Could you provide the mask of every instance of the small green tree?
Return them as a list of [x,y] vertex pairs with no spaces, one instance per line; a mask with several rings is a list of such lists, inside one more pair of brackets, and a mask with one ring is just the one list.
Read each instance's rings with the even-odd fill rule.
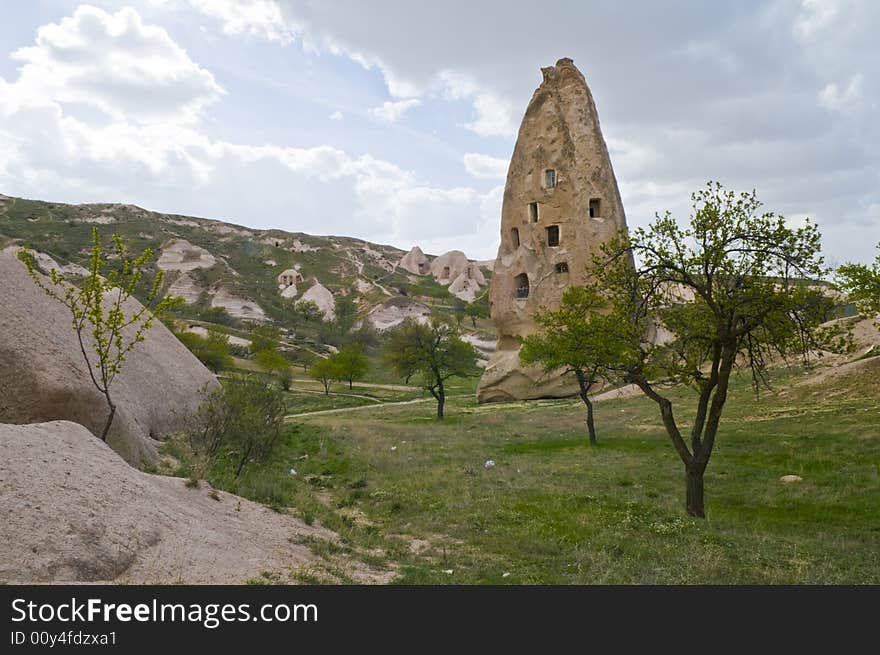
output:
[[265,349],[257,352],[254,359],[256,363],[261,369],[270,374],[279,373],[290,367],[290,363],[282,354],[275,350]]
[[472,328],[476,329],[477,325],[477,320],[483,317],[483,313],[480,305],[476,301],[468,304],[465,310],[466,315],[471,319]]
[[879,254],[871,266],[859,264],[846,264],[839,267],[837,273],[838,284],[847,292],[850,299],[856,306],[860,313],[867,316],[880,313],[880,256]]
[[315,302],[308,300],[302,300],[295,303],[294,308],[296,315],[304,321],[308,323],[320,323],[323,319],[323,315],[319,307]]
[[257,353],[264,351],[276,351],[279,345],[280,331],[277,327],[270,325],[258,325],[253,328],[250,335],[251,342],[249,348],[250,352],[256,356]]
[[[755,387],[767,383],[766,370],[772,357],[806,356],[817,344],[818,326],[830,316],[833,303],[809,283],[823,275],[819,230],[811,223],[794,230],[783,218],[772,213],[757,213],[761,205],[754,192],[736,195],[713,183],[692,195],[695,210],[686,228],[679,225],[668,212],[646,228],[615,240],[604,249],[608,258],[598,261],[595,273],[600,288],[609,289],[621,342],[627,344],[618,354],[619,369],[625,381],[633,383],[658,405],[661,420],[686,470],[686,509],[691,516],[704,517],[704,473],[713,451],[734,368],[739,365],[749,368]],[[672,400],[662,394],[662,384],[685,383],[698,392],[689,441],[677,424]],[[665,329],[669,338],[656,338],[660,327]]]
[[190,445],[196,458],[198,473],[206,473],[220,456],[229,458],[236,478],[240,476],[244,468],[249,462],[262,460],[268,457],[276,446],[283,429],[283,421],[287,409],[283,393],[273,384],[256,376],[233,376],[221,387],[210,394],[197,413],[195,426],[189,432]]
[[335,364],[337,373],[341,379],[348,381],[350,389],[353,389],[353,380],[363,378],[369,367],[369,361],[361,346],[357,342],[346,346],[329,358]]
[[281,387],[284,391],[290,391],[292,387],[293,381],[293,372],[291,366],[287,366],[280,371],[278,376]]
[[175,333],[178,338],[207,368],[216,373],[228,368],[231,363],[230,348],[227,335],[212,326],[204,338],[190,331]]
[[157,271],[144,296],[144,305],[136,306],[128,302],[140,287],[152,256],[152,250],[146,249],[138,257],[132,257],[120,236],[112,235],[114,268],[110,269],[103,253],[100,234],[95,226],[92,235],[92,247],[88,274],[79,286],[72,285],[54,268],[49,273],[49,284],[39,272],[32,253],[21,249],[19,256],[37,286],[68,309],[86,367],[93,385],[104,397],[108,407],[108,415],[100,435],[101,440],[106,442],[117,408],[111,393],[111,387],[122,368],[128,354],[145,339],[145,333],[152,327],[155,316],[178,304],[180,300],[159,294],[164,278],[162,271]]
[[333,325],[339,335],[345,335],[350,331],[357,319],[357,305],[349,296],[340,296],[337,300],[335,306],[335,316]]
[[408,382],[415,380],[437,400],[437,419],[443,419],[446,399],[445,382],[453,376],[463,377],[475,375],[479,372],[477,364],[478,355],[474,347],[460,338],[458,329],[448,323],[436,318],[429,324],[422,324],[411,317],[389,332],[383,356],[384,361]]
[[557,371],[575,376],[579,386],[579,395],[586,407],[586,421],[590,443],[597,443],[593,405],[589,397],[590,388],[604,379],[609,379],[609,372],[618,364],[620,351],[625,346],[617,326],[616,317],[610,314],[607,301],[593,288],[583,287],[572,287],[563,294],[560,309],[553,311],[543,309],[534,317],[542,333],[528,336],[523,341],[519,357],[524,363],[541,365],[546,372]]
[[335,361],[329,357],[317,359],[311,366],[309,370],[309,374],[312,379],[321,382],[324,388],[325,394],[329,395],[330,387],[332,382],[340,377],[338,367]]

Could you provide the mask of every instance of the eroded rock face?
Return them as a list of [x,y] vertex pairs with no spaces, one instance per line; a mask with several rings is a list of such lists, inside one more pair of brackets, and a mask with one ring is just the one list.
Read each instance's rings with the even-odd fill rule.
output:
[[210,268],[217,262],[216,258],[205,249],[178,238],[163,245],[157,265],[162,271],[175,271],[186,272],[202,268]]
[[[300,542],[308,536],[334,540],[336,535],[319,526],[309,526],[294,517],[224,492],[212,492],[203,484],[198,488],[188,488],[183,479],[152,475],[134,469],[81,425],[64,420],[28,425],[0,425],[0,544],[0,578],[4,583],[99,582],[163,584],[242,584],[268,570],[281,574],[300,567],[320,567],[320,559]],[[371,570],[353,562],[337,561],[358,582],[387,581],[390,575],[378,579]]]
[[576,393],[575,381],[544,373],[539,369],[520,365],[518,339],[538,331],[533,317],[540,307],[557,308],[565,289],[587,282],[588,268],[601,245],[626,228],[624,211],[594,102],[583,76],[570,59],[561,59],[555,66],[542,69],[544,81],[535,92],[526,110],[509,168],[503,200],[501,224],[501,241],[490,286],[490,311],[498,332],[498,348],[487,366],[476,393],[480,402],[568,396]]
[[[33,282],[12,248],[0,252],[0,338],[0,422],[17,423],[57,420],[72,420],[85,426],[94,434],[100,434],[107,416],[106,400],[92,385],[67,308],[45,295]],[[117,410],[107,443],[128,462],[135,464],[156,457],[154,439],[184,429],[190,415],[203,399],[202,390],[217,387],[216,379],[161,322],[156,321],[136,349],[130,352],[111,389]],[[124,309],[129,315],[141,306],[136,300],[130,298]]]
[[335,299],[331,292],[316,279],[314,285],[305,292],[302,297],[302,301],[311,301],[316,305],[322,314],[325,321],[332,321],[335,317]]
[[397,266],[407,271],[416,275],[426,275],[430,270],[430,264],[428,258],[418,246],[415,246],[405,255],[401,259]]

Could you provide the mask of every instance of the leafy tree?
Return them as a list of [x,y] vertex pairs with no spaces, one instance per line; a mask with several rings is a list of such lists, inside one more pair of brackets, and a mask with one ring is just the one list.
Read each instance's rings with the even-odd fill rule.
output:
[[386,347],[383,354],[384,361],[408,382],[415,380],[437,400],[437,419],[443,419],[446,398],[445,381],[454,376],[469,376],[478,374],[476,350],[460,338],[458,329],[448,323],[435,318],[427,325],[420,323],[411,317],[389,332]]
[[353,389],[353,380],[362,378],[369,367],[369,360],[361,347],[357,344],[350,344],[331,356],[330,358],[337,367],[337,373],[340,378],[349,382],[349,388]]
[[295,311],[297,315],[301,316],[304,321],[314,323],[320,323],[323,319],[323,315],[316,303],[309,300],[301,300],[294,305]]
[[220,456],[230,457],[237,479],[248,462],[263,460],[270,456],[282,432],[286,406],[283,393],[270,382],[265,381],[258,376],[243,376],[230,378],[224,386],[212,392],[198,410],[195,425],[189,432],[189,442],[198,463],[207,471]]
[[179,340],[207,367],[212,371],[216,373],[225,369],[231,365],[230,347],[227,335],[212,326],[204,338],[197,334],[188,331],[175,333]]
[[615,370],[620,354],[628,342],[624,340],[618,328],[617,317],[609,313],[608,303],[594,288],[582,287],[572,287],[564,293],[560,308],[554,311],[543,309],[534,317],[542,332],[525,338],[520,353],[521,360],[528,364],[539,364],[548,372],[560,370],[564,373],[574,374],[579,384],[579,395],[586,407],[586,421],[590,443],[596,443],[593,406],[588,394],[593,386],[604,379],[609,379],[609,373]]
[[[610,290],[620,343],[628,344],[618,352],[618,368],[624,380],[635,384],[658,405],[662,422],[686,470],[686,512],[704,518],[704,474],[712,453],[727,398],[731,373],[737,365],[750,369],[754,386],[767,385],[766,368],[772,356],[806,356],[816,344],[817,326],[829,317],[833,303],[807,281],[823,275],[819,230],[811,223],[793,230],[781,215],[757,212],[761,206],[754,192],[736,195],[711,182],[706,188],[692,195],[694,211],[687,226],[682,228],[668,212],[649,225],[615,241],[604,249],[609,258],[599,263],[596,272],[599,286]],[[698,394],[689,440],[676,422],[673,402],[661,392],[665,382],[690,384]],[[668,338],[657,338],[659,327],[671,334]]]
[[340,335],[345,335],[350,331],[357,319],[357,305],[352,299],[346,296],[342,296],[337,299],[335,307],[335,313],[334,326]]
[[287,366],[279,372],[279,381],[281,388],[285,391],[290,391],[292,387],[293,379],[293,372],[291,366]]
[[[224,307],[206,307],[198,312],[198,318],[203,321],[233,327],[238,325],[239,321],[228,313]],[[200,304],[204,305],[208,302],[207,299],[203,300],[200,299]]]
[[108,257],[104,256],[99,231],[93,227],[89,272],[79,287],[71,284],[55,268],[50,271],[48,284],[38,270],[32,253],[21,249],[19,256],[37,286],[69,310],[73,327],[92,383],[104,397],[108,407],[108,415],[100,436],[106,442],[117,408],[111,395],[111,387],[122,368],[128,354],[145,339],[145,333],[152,327],[155,316],[179,304],[179,300],[159,294],[164,278],[162,271],[157,271],[145,294],[143,305],[137,306],[128,302],[142,282],[153,252],[147,248],[140,256],[132,257],[120,236],[112,235],[114,268],[106,271]]
[[268,373],[280,373],[290,368],[290,362],[280,353],[277,350],[265,349],[257,352],[254,359],[259,367]]
[[338,365],[331,357],[319,359],[312,364],[309,370],[309,374],[311,378],[322,383],[326,394],[328,395],[332,381],[340,379],[340,374]]
[[477,320],[483,317],[483,311],[481,306],[476,302],[468,304],[465,310],[466,315],[470,318],[474,330],[477,326]]
[[374,326],[365,320],[358,329],[351,334],[351,343],[358,345],[365,351],[374,349],[380,343],[380,335]]
[[269,351],[274,352],[277,350],[280,337],[280,331],[277,327],[269,325],[258,325],[252,329],[250,337],[251,342],[250,347],[250,352],[255,355],[262,351]]
[[870,315],[880,313],[880,256],[879,254],[871,266],[856,264],[847,264],[840,267],[837,272],[838,282],[843,289],[847,292],[851,301],[855,303],[858,310],[864,315]]

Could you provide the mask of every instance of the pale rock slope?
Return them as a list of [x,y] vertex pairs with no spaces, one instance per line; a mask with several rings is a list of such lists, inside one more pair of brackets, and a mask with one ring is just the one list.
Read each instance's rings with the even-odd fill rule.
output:
[[[298,569],[319,570],[327,566],[301,542],[307,538],[336,540],[334,533],[225,492],[216,492],[216,500],[204,482],[199,488],[186,488],[184,479],[147,474],[133,468],[82,426],[64,420],[30,425],[0,425],[0,544],[0,581],[7,583],[48,583],[103,582],[134,584],[242,584],[266,571],[278,574],[286,583]],[[391,573],[378,573],[348,559],[336,559],[333,563],[358,582],[387,582]]]
[[[0,252],[0,363],[0,423],[27,423],[60,419],[71,420],[84,425],[95,434],[100,434],[108,411],[104,398],[92,384],[67,309],[43,293],[33,282],[12,248]],[[216,377],[160,322],[156,321],[141,343],[130,353],[111,389],[118,410],[107,443],[133,465],[155,457],[155,439],[179,430],[202,400],[202,389],[216,387]],[[125,308],[129,314],[141,305],[131,298]]]

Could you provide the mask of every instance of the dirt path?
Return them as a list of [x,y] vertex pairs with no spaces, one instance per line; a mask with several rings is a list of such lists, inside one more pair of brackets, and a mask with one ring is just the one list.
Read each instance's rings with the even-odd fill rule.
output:
[[[427,397],[406,401],[384,402],[379,401],[377,405],[367,405],[306,412],[284,416],[286,420],[296,418],[319,415],[341,413],[371,409],[379,407],[400,406],[434,401],[433,397]],[[634,385],[628,385],[598,394],[591,399],[595,402],[601,402],[618,398],[628,398],[638,395],[639,389]],[[457,398],[468,397],[472,394],[460,394],[452,396],[447,396],[447,400]],[[330,394],[334,395],[352,395],[350,394]],[[498,407],[502,407],[505,403],[501,403]],[[313,393],[324,393],[319,391]]]
[[[310,416],[341,413],[357,411],[382,407],[401,406],[429,402],[436,402],[434,398],[430,397],[426,398],[422,398],[406,401],[382,402],[378,405],[370,405],[322,410],[293,414],[285,416],[285,420]],[[456,398],[469,397],[471,394],[464,394],[453,396],[447,396],[447,401]]]
[[307,389],[291,387],[290,392],[304,393],[334,396],[350,397],[366,399],[378,404],[386,404],[379,399],[370,396],[350,393],[336,392],[325,393],[324,391],[320,390]]
[[[361,387],[397,391],[420,391],[419,387],[400,385],[386,384],[376,383],[356,382],[355,387]],[[300,379],[298,380],[294,380],[294,382],[309,382],[306,380]]]

